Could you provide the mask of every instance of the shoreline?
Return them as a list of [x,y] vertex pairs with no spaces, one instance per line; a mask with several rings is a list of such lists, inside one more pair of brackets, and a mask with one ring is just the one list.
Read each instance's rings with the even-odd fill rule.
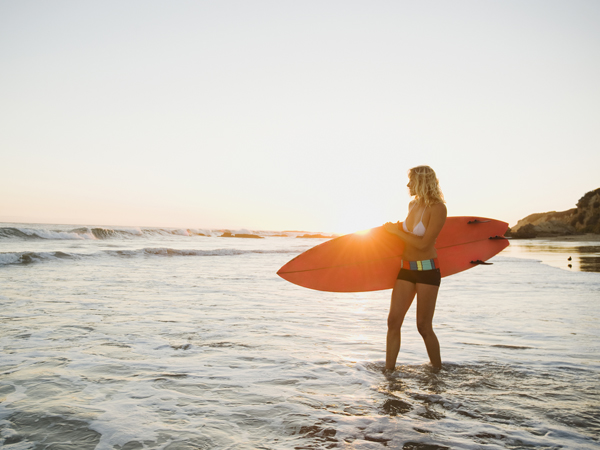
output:
[[531,238],[509,238],[509,240],[520,241],[530,240],[539,241],[544,241],[542,240],[551,241],[555,241],[578,242],[600,242],[600,234],[586,233],[588,234],[576,235],[548,236],[544,237],[543,236],[539,236]]

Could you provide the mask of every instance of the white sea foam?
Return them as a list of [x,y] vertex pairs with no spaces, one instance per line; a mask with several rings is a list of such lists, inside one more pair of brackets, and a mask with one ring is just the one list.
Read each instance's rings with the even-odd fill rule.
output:
[[16,253],[0,253],[0,266],[2,265],[15,264],[20,262],[20,254]]
[[188,229],[177,229],[176,230],[172,230],[171,233],[174,234],[184,236],[189,236],[191,235]]
[[85,255],[57,251],[51,252],[26,252],[4,253],[0,253],[0,266],[14,264],[26,264],[35,262],[50,261],[54,260],[55,261],[66,259],[78,259]]
[[114,250],[103,250],[92,253],[74,252],[18,252],[0,253],[0,266],[4,265],[59,261],[67,259],[96,259],[106,257],[128,257],[126,258],[145,256],[166,256],[170,257],[187,256],[209,257],[230,256],[249,254],[284,253],[297,253],[293,250],[281,249],[264,250],[260,249],[216,248],[208,250],[198,249],[179,249],[162,247],[160,248],[149,248]]
[[201,236],[214,237],[218,235],[218,233],[213,230],[205,229],[189,229],[190,234],[193,235]]
[[133,235],[141,236],[143,233],[140,227],[114,227],[113,229],[116,231],[124,232]]
[[74,240],[97,239],[91,232],[79,233],[63,231],[56,231],[45,229],[38,229],[18,228],[18,230],[27,235],[33,237],[44,239],[70,240]]

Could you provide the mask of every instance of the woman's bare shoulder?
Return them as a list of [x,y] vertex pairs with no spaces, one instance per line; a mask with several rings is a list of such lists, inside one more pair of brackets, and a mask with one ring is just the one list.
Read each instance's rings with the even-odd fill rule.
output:
[[447,208],[445,204],[446,203],[440,202],[431,206],[431,211],[433,214],[437,214],[446,216],[447,214]]

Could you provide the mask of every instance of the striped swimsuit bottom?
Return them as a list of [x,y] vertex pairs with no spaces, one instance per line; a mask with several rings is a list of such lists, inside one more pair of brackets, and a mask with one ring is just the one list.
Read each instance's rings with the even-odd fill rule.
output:
[[418,261],[407,261],[403,260],[400,272],[398,274],[397,279],[407,281],[416,284],[425,284],[437,286],[440,286],[441,280],[441,276],[439,266],[439,262],[437,258],[433,259]]

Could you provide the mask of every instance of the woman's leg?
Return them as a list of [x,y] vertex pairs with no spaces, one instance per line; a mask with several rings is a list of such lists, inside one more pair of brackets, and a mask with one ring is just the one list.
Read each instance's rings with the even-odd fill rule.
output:
[[385,370],[395,370],[397,357],[400,349],[401,339],[401,327],[405,316],[416,294],[415,284],[404,280],[397,280],[392,293],[391,304],[388,319],[388,327],[386,347],[386,361]]
[[432,324],[436,303],[439,286],[423,284],[416,284],[417,300],[417,328],[424,341],[430,361],[433,367],[437,369],[441,368],[441,364],[440,348],[438,340],[433,330]]

